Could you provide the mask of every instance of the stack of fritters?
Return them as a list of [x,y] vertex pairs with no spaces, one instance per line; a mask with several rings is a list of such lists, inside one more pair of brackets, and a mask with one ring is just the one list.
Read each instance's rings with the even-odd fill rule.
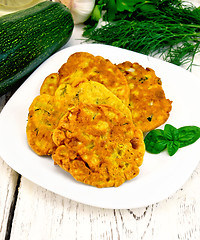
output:
[[68,172],[78,181],[97,187],[118,187],[127,180],[131,179],[138,175],[139,171],[139,167],[142,163],[145,150],[142,132],[150,130],[164,123],[169,116],[169,112],[171,109],[171,102],[165,98],[164,92],[161,86],[161,81],[156,76],[153,70],[149,69],[144,70],[139,64],[134,64],[127,62],[117,65],[112,64],[109,60],[83,52],[78,52],[71,55],[65,64],[64,63],[57,73],[53,73],[46,77],[40,89],[40,95],[34,99],[29,109],[27,128],[27,137],[29,145],[38,155],[51,155],[55,163]]
[[[53,94],[59,85],[63,83],[72,84],[75,80],[85,78],[89,81],[93,81],[98,82],[102,84],[109,90],[113,93],[120,99],[121,99],[124,104],[128,105],[129,101],[129,88],[126,79],[117,67],[108,60],[100,56],[93,56],[92,54],[85,52],[78,52],[73,54],[68,58],[67,62],[63,64],[59,70],[59,75],[55,74],[48,76],[45,80],[41,88],[41,93],[47,93]],[[57,82],[56,80],[57,77]],[[54,92],[53,91],[54,88]]]
[[55,145],[52,139],[52,135],[54,130],[57,126],[60,120],[67,111],[74,106],[81,104],[79,103],[98,104],[105,104],[109,105],[118,110],[127,118],[132,119],[130,111],[126,105],[103,85],[97,82],[82,80],[71,85],[69,84],[62,84],[58,87],[53,96],[46,94],[42,94],[36,97],[29,108],[28,122],[27,127],[27,134],[28,142],[32,149],[39,155],[51,155],[55,149]]

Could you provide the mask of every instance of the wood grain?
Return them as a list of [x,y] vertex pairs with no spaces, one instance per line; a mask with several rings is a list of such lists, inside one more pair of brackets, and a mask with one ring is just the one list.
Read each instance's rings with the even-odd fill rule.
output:
[[190,178],[181,189],[177,191],[174,195],[163,201],[143,208],[122,210],[103,209],[89,206],[61,197],[38,186],[23,177],[19,189],[18,200],[16,206],[11,235],[11,240],[25,239],[36,240],[54,239],[58,240],[65,239],[119,239],[139,239],[147,240],[151,239],[158,240],[174,240],[179,239],[184,240],[189,239],[196,240],[200,240],[200,202],[198,201],[200,198],[200,164]]
[[[0,158],[0,239],[6,239],[9,231],[10,226],[9,222],[13,223],[9,219],[13,217],[12,215],[13,207],[15,207],[15,194],[19,175],[13,170],[3,161],[1,157]],[[10,92],[0,97],[0,112],[1,112],[4,106],[12,95],[14,93]]]
[[9,220],[10,216],[12,219],[12,207],[14,207],[15,203],[15,201],[14,196],[17,184],[18,176],[18,174],[14,171],[0,158],[0,167],[1,171],[0,176],[0,239],[5,239],[6,235],[6,233],[7,235],[10,227],[11,227],[8,223],[10,219]]
[[[173,195],[163,201],[143,208],[118,210],[114,209],[104,209],[88,206],[57,195],[31,182],[13,171],[0,157],[0,240],[65,240],[128,240],[200,240],[200,163],[196,168],[192,175],[182,187]],[[0,97],[0,112],[4,106],[12,94],[12,92]],[[200,68],[194,65],[192,72],[200,79]],[[200,53],[195,58],[195,63],[199,65],[200,59]],[[200,7],[200,0],[190,1]],[[66,46],[74,45],[75,43],[72,38]],[[76,40],[80,38],[75,35]]]

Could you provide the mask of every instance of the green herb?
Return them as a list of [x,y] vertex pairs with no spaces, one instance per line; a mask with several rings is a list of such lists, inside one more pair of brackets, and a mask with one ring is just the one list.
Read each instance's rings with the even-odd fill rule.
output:
[[180,147],[184,147],[189,145],[193,143],[199,139],[200,135],[200,128],[194,126],[188,127],[190,126],[186,127],[179,128],[179,139]]
[[156,154],[162,152],[167,146],[167,141],[164,136],[164,131],[160,130],[161,129],[157,129],[149,132],[146,136],[144,141],[145,143],[146,149],[148,152]]
[[[99,17],[95,17],[95,9],[90,19],[86,22],[86,26],[84,30],[83,36],[87,38],[87,41],[91,41],[119,47],[142,53],[148,55],[154,55],[158,54],[163,57],[164,60],[178,65],[189,64],[188,68],[191,68],[195,56],[200,50],[200,8],[197,8],[192,5],[187,6],[180,0],[176,0],[172,1],[168,0],[150,1],[139,0],[131,1],[126,0],[110,1],[103,0],[101,1],[97,1],[98,15],[107,23],[100,27],[96,28],[97,24],[100,19]],[[96,21],[93,19],[99,19]]]
[[197,141],[200,137],[200,128],[196,126],[187,126],[179,128],[178,129],[169,124],[165,124],[164,130],[158,129],[153,130],[149,132],[146,136],[144,140],[146,148],[146,152],[147,151],[151,153],[157,154],[161,152],[166,149],[167,149],[169,155],[172,156],[176,153],[178,149],[189,145]]
[[164,136],[166,140],[170,141],[174,141],[178,140],[179,136],[179,132],[178,129],[177,129],[171,125],[170,124],[166,124],[164,128]]

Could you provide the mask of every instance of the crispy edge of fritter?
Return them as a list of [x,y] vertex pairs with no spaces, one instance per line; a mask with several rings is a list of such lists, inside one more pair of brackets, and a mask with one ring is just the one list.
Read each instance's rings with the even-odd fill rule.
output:
[[47,94],[43,94],[36,97],[35,98],[29,108],[28,119],[26,130],[27,140],[29,145],[34,152],[41,156],[46,155],[51,155],[55,150],[56,146],[52,139],[52,135],[54,130],[57,126],[61,117],[68,111],[67,104],[63,101],[59,101],[53,96]]
[[162,85],[161,78],[157,77],[154,70],[150,68],[143,68],[140,64],[136,63],[132,63],[128,61],[122,63],[117,65],[119,69],[123,72],[127,80],[130,90],[129,108],[130,108],[132,115],[133,121],[135,125],[142,129],[143,132],[147,132],[152,130],[156,128],[165,123],[168,119],[170,114],[169,114],[172,108],[172,101],[166,98]]
[[46,77],[43,82],[40,89],[40,94],[47,94],[53,96],[54,96],[55,92],[58,87],[59,83],[59,74],[57,73],[52,73]]

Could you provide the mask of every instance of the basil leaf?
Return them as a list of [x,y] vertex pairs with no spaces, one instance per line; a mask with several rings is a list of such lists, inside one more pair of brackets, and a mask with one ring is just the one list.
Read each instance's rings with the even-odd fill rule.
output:
[[167,149],[168,153],[171,157],[172,156],[176,153],[178,149],[189,145],[197,141],[200,137],[200,128],[196,126],[188,126],[182,127],[178,129],[169,124],[165,124],[164,130],[158,129],[153,130],[149,132],[146,136],[144,140],[146,151],[156,154],[162,152],[166,147]]
[[200,128],[196,126],[184,126],[186,127],[182,127],[178,129],[179,135],[178,140],[180,144],[180,148],[187,146],[197,141],[200,137]]
[[169,141],[167,144],[167,150],[169,155],[172,156],[176,153],[179,148],[179,144],[180,145],[178,141]]
[[144,141],[146,149],[146,151],[150,152],[151,153],[157,154],[163,151],[167,146],[167,140],[165,139],[163,130],[157,129],[155,130],[153,130],[148,133],[145,138]]
[[164,128],[164,134],[165,138],[171,141],[178,140],[178,137],[179,133],[178,129],[169,124],[166,124]]

